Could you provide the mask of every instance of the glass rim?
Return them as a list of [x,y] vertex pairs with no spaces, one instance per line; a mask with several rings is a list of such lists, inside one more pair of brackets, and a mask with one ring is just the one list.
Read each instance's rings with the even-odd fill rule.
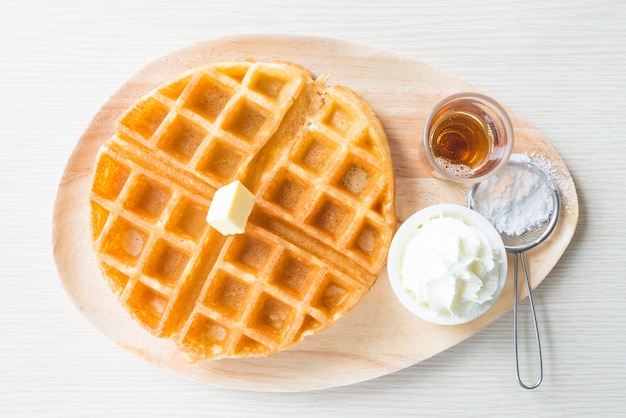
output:
[[[514,139],[513,125],[507,112],[502,105],[492,98],[484,94],[476,92],[460,92],[446,97],[439,101],[430,111],[425,121],[423,131],[422,145],[427,159],[432,168],[438,173],[447,179],[462,183],[476,183],[484,180],[494,175],[502,169],[508,161],[512,152]],[[460,176],[455,175],[439,165],[435,160],[432,154],[430,144],[430,133],[435,116],[446,106],[463,100],[477,103],[492,110],[491,115],[496,117],[501,123],[504,130],[503,135],[506,139],[502,155],[498,157],[498,162],[490,169],[486,172],[478,175]],[[477,171],[473,168],[472,172]]]

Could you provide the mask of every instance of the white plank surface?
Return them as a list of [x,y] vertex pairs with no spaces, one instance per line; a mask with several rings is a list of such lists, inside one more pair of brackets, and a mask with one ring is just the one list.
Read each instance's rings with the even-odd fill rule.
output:
[[[13,416],[429,416],[618,416],[626,413],[626,309],[623,279],[626,220],[623,216],[626,148],[626,5],[619,1],[491,1],[463,2],[350,1],[284,2],[273,0],[217,2],[63,1],[27,0],[0,4],[0,126],[2,130],[0,224],[0,249],[4,266],[0,283],[0,415]],[[514,380],[510,313],[477,335],[431,359],[401,371],[366,382],[328,390],[286,394],[246,392],[208,387],[173,375],[126,353],[92,328],[66,298],[56,274],[50,244],[50,221],[57,185],[71,150],[97,110],[124,81],[146,64],[171,51],[202,40],[248,33],[273,33],[328,36],[354,41],[406,54],[458,76],[505,103],[542,133],[560,154],[576,181],[581,214],[576,236],[560,262],[534,293],[543,337],[546,381],[532,393],[519,388]]]
[[[98,146],[111,136],[120,113],[151,89],[189,69],[211,60],[229,60],[252,56],[260,60],[282,59],[302,65],[317,74],[327,71],[331,74],[329,82],[348,83],[374,110],[385,127],[394,164],[396,212],[400,223],[418,210],[434,203],[454,203],[465,205],[469,187],[434,179],[419,161],[417,132],[422,131],[428,111],[444,96],[474,88],[465,82],[422,62],[360,44],[328,38],[285,35],[270,36],[257,34],[206,41],[173,53],[152,63],[137,74],[105,104],[77,144],[61,180],[54,209],[52,235],[53,251],[59,275],[70,298],[89,322],[118,344],[165,368],[215,386],[262,391],[299,391],[329,388],[356,383],[391,373],[429,358],[477,333],[513,308],[514,268],[509,269],[507,282],[496,305],[477,320],[457,327],[442,327],[418,320],[399,303],[391,290],[387,269],[383,269],[371,290],[346,317],[327,330],[269,358],[199,362],[190,366],[174,351],[170,340],[150,337],[125,312],[103,279],[92,252],[89,230],[89,193]],[[557,227],[542,245],[526,253],[533,288],[541,283],[559,260],[575,233],[579,210],[575,187],[564,164],[550,144],[516,114],[509,111],[515,133],[514,153],[540,154],[558,175],[562,206]]]

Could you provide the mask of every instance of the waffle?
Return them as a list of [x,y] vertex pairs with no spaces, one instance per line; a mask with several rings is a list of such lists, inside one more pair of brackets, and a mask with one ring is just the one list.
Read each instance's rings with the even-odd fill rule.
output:
[[[301,341],[303,337],[328,328],[348,312],[370,289],[382,268],[395,226],[394,175],[386,136],[376,115],[350,90],[340,86],[327,87],[299,65],[288,64],[247,61],[212,64],[191,70],[139,100],[117,121],[116,134],[99,149],[90,195],[92,231],[95,254],[101,271],[126,311],[154,336],[173,340],[187,361],[272,355]],[[206,223],[206,215],[216,190],[238,178],[257,198],[244,234],[223,236]]]

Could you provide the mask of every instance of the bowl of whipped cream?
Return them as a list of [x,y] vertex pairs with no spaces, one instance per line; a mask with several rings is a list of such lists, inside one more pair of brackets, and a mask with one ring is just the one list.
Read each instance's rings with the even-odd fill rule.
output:
[[488,220],[477,212],[464,206],[453,204],[439,204],[424,208],[410,216],[400,227],[394,236],[389,250],[387,268],[392,289],[399,300],[408,310],[423,320],[442,325],[459,325],[474,320],[491,308],[500,295],[506,281],[508,265],[506,252],[501,236]]

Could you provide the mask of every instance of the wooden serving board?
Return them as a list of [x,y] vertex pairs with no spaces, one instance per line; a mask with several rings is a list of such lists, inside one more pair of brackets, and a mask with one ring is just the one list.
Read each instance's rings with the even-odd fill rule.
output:
[[[431,178],[418,159],[421,133],[427,113],[442,97],[462,91],[476,91],[474,87],[457,78],[411,58],[344,41],[322,38],[260,35],[221,39],[200,43],[160,59],[144,68],[117,91],[101,109],[77,144],[61,180],[53,215],[53,251],[60,277],[70,298],[87,320],[117,344],[166,369],[201,382],[222,387],[261,391],[299,391],[319,389],[355,383],[393,372],[426,359],[464,340],[491,323],[513,307],[512,268],[500,299],[484,316],[468,324],[456,326],[437,326],[419,320],[402,307],[393,294],[384,268],[368,295],[336,325],[325,331],[305,339],[301,344],[271,357],[254,359],[231,359],[188,364],[180,359],[171,341],[154,338],[137,325],[120,306],[100,273],[91,250],[88,196],[96,153],[101,144],[114,133],[114,122],[121,113],[140,97],[186,70],[210,62],[250,58],[264,61],[281,60],[297,63],[309,69],[315,75],[330,74],[328,85],[341,84],[350,87],[370,105],[382,121],[390,142],[397,183],[397,212],[400,223],[420,208],[439,203],[466,204],[467,187]],[[542,282],[561,257],[573,236],[578,221],[578,203],[574,184],[568,171],[556,152],[538,132],[518,116],[510,111],[515,133],[514,153],[535,154],[551,164],[554,173],[559,176],[563,208],[557,227],[549,239],[526,254],[533,288]]]

